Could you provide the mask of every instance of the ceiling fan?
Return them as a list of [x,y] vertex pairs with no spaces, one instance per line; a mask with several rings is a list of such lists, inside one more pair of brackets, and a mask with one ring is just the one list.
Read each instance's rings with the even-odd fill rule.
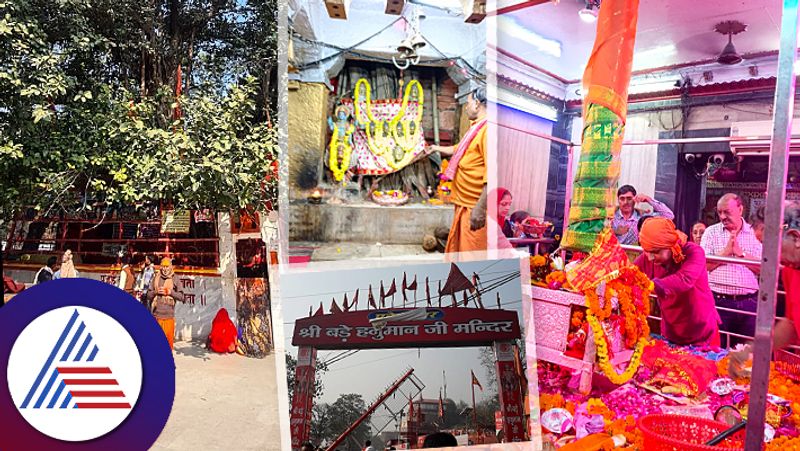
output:
[[743,32],[747,30],[747,25],[741,22],[734,20],[719,22],[715,25],[714,30],[719,33],[728,36],[728,42],[722,51],[718,56],[716,61],[720,64],[727,65],[735,65],[741,63],[743,59],[741,55],[737,52],[732,40],[732,36]]

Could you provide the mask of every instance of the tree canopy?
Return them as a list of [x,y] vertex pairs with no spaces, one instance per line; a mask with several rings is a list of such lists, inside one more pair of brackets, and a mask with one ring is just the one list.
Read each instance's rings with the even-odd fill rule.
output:
[[24,207],[33,207],[42,214],[73,213],[93,202],[135,204],[150,201],[168,201],[178,208],[211,208],[219,211],[242,207],[271,208],[278,191],[275,176],[277,153],[276,135],[271,123],[275,116],[277,93],[277,5],[275,0],[0,0],[0,180],[0,220],[9,220]]

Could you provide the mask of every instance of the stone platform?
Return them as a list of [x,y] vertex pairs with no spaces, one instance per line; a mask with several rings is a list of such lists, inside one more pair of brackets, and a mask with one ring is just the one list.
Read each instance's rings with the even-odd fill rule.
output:
[[386,207],[367,202],[352,204],[310,204],[304,200],[297,200],[290,203],[289,241],[295,242],[338,243],[359,243],[373,246],[377,244],[386,245],[416,246],[420,248],[425,234],[431,234],[436,227],[449,227],[452,222],[454,209],[452,205],[437,206],[422,204],[414,204],[396,207]]
[[310,261],[314,262],[351,260],[358,259],[372,259],[376,258],[387,259],[403,257],[422,260],[435,259],[438,253],[429,253],[423,250],[421,243],[413,245],[387,245],[374,243],[370,244],[346,242],[325,243],[305,241],[301,242],[290,242],[290,252],[310,256]]

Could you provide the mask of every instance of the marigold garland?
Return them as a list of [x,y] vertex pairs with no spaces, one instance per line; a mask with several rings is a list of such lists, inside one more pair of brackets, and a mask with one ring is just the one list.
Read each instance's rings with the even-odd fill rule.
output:
[[[416,139],[410,138],[412,122],[415,125],[415,130],[419,130],[423,114],[424,100],[424,91],[418,80],[412,80],[406,87],[400,110],[389,120],[377,119],[372,111],[371,96],[371,87],[368,81],[362,78],[357,81],[355,89],[355,97],[354,101],[357,119],[363,118],[361,102],[361,84],[365,86],[366,95],[364,112],[370,123],[365,125],[368,146],[373,154],[383,158],[386,163],[395,170],[400,169],[410,163],[414,156],[414,150],[418,143]],[[404,120],[412,88],[417,87],[417,98],[418,106],[415,119],[410,120]],[[395,158],[394,151],[398,147],[404,152],[400,159]],[[402,137],[398,135],[398,124],[402,125],[403,133]]]
[[[334,127],[333,135],[330,142],[329,159],[329,167],[333,173],[334,178],[337,182],[343,180],[345,173],[349,170],[352,151],[352,147],[350,143],[350,138],[354,131],[354,127],[351,123],[345,132],[344,140],[339,144],[339,131],[338,126]],[[344,149],[341,154],[341,162],[339,159],[339,151],[340,147]]]
[[[647,317],[649,313],[649,296],[652,289],[652,283],[636,266],[629,266],[619,271],[619,277],[606,283],[604,294],[605,305],[601,308],[599,304],[599,297],[593,287],[585,291],[587,310],[587,318],[593,333],[597,350],[598,363],[602,371],[613,384],[621,385],[630,380],[636,373],[640,364],[643,351],[648,342],[648,337],[650,332]],[[601,321],[610,317],[612,308],[612,298],[615,294],[617,298],[621,315],[624,319],[624,333],[627,347],[634,349],[631,359],[625,371],[621,374],[617,373],[610,361],[609,357],[608,342],[602,327]]]

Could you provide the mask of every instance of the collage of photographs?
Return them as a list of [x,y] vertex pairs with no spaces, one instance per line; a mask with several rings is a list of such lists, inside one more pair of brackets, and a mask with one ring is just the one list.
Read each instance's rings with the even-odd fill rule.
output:
[[[0,226],[3,314],[66,279],[92,279],[128,293],[173,351],[175,382],[170,414],[151,450],[383,451],[418,449],[501,451],[800,450],[800,112],[795,112],[798,41],[798,0],[123,0],[0,0]],[[135,403],[100,402],[131,391],[119,375],[120,392],[94,387],[118,382],[78,377],[113,370],[91,366],[98,349],[83,322],[70,340],[77,309],[46,362],[24,403],[9,405],[37,430],[26,405],[32,402],[55,422],[60,408],[136,409]],[[6,367],[0,409],[15,393],[11,358],[0,342],[0,360]],[[135,391],[151,404],[147,349],[136,341],[143,365]],[[103,448],[40,429],[70,450]]]

